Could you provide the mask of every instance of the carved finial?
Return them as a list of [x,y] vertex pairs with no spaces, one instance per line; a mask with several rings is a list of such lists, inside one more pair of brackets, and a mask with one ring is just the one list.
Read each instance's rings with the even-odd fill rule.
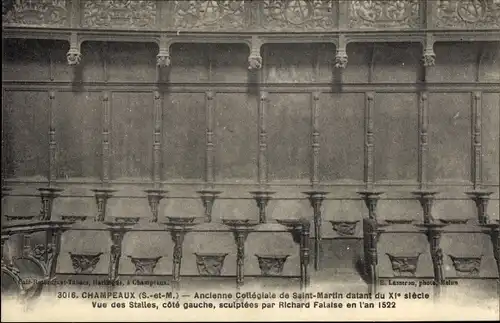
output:
[[73,66],[79,65],[81,61],[82,56],[80,50],[76,48],[71,48],[66,54],[68,65]]
[[262,66],[262,58],[260,52],[262,42],[255,36],[252,37],[251,46],[251,52],[248,58],[248,62],[249,64],[248,69],[251,70],[257,70],[261,68]]

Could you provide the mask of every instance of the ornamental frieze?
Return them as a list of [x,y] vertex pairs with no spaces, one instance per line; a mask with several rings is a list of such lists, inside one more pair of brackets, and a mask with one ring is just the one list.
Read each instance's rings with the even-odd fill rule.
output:
[[437,0],[436,17],[436,27],[443,28],[459,28],[463,29],[484,28],[500,28],[500,0]]
[[3,24],[18,26],[29,26],[52,27],[61,27],[65,26],[68,20],[68,16],[66,0],[11,0],[9,1],[2,1]]
[[82,6],[83,13],[82,24],[85,27],[102,27],[107,28],[111,27],[118,28],[144,28],[153,29],[155,28],[157,12],[157,1],[127,0],[104,0],[102,1],[83,1]]
[[273,30],[301,30],[305,31],[318,30],[330,30],[336,28],[337,1],[329,0],[266,0],[261,3],[263,21],[261,27]]
[[349,2],[349,28],[373,28],[377,29],[388,28],[418,28],[420,23],[420,17],[419,13],[420,1],[418,0],[368,0],[354,0]]
[[245,1],[241,0],[206,1],[194,0],[182,0],[174,2],[174,28],[191,29],[215,30],[224,29],[231,30],[244,28],[246,25],[245,14],[246,12]]

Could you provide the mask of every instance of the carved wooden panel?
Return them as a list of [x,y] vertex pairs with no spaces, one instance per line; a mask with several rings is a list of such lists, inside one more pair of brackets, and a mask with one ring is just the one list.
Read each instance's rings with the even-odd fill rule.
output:
[[275,30],[295,30],[299,31],[326,30],[331,30],[337,27],[337,12],[338,2],[331,0],[264,0],[261,4],[262,27],[266,29]]
[[420,0],[401,0],[395,1],[375,0],[373,1],[359,0],[348,1],[349,5],[349,24],[350,28],[368,28],[372,29],[389,28],[396,28],[403,29],[419,27],[420,19],[419,10]]
[[54,122],[56,134],[58,170],[58,177],[63,179],[84,177],[99,178],[101,165],[101,112],[101,93],[97,92],[60,92],[55,96],[56,103],[54,106]]
[[108,81],[117,81],[154,82],[156,79],[156,55],[158,51],[156,44],[148,43],[122,43],[112,42],[107,44],[107,61]]
[[6,169],[5,173],[6,177],[36,177],[41,179],[47,178],[48,170],[49,152],[48,154],[49,142],[48,134],[49,130],[49,96],[47,92],[15,91],[5,91],[3,99],[3,128],[5,144],[2,154],[5,153]]
[[112,94],[111,109],[111,175],[113,179],[128,178],[141,178],[149,180],[152,174],[152,144],[153,122],[153,93],[120,93],[116,92]]
[[82,24],[84,27],[99,28],[125,28],[129,29],[144,28],[154,28],[157,20],[157,5],[156,1],[135,0],[134,1],[126,0],[104,0],[102,1],[82,1]]
[[248,80],[248,66],[249,47],[243,44],[214,44],[212,48],[213,48],[210,61],[211,69],[211,82],[234,83],[246,83]]
[[317,45],[313,44],[268,44],[265,49],[266,57],[264,58],[266,82],[271,83],[290,83],[311,82],[315,80],[315,72],[314,65]]
[[[7,6],[6,11],[2,18],[2,23],[5,24],[19,26],[31,26],[35,25],[41,27],[65,27],[68,21],[68,16],[66,0],[15,0],[17,1],[2,1],[3,7]],[[11,3],[9,7],[8,2]]]
[[[84,42],[81,47],[82,59],[80,64],[76,70],[70,68],[69,70],[72,76],[75,81],[94,82],[107,80],[109,72],[107,70],[107,61],[105,47],[102,42]],[[66,65],[67,67],[67,60]]]
[[310,146],[311,130],[311,99],[310,94],[305,94],[273,93],[269,95],[269,103],[267,111],[266,120],[268,135],[268,142],[267,149],[269,168],[269,177],[272,180],[291,179],[301,179],[305,180],[309,178],[310,170],[311,150]]
[[374,171],[376,180],[406,180],[417,181],[418,148],[418,105],[417,95],[413,93],[378,93],[375,95],[374,120]]
[[370,78],[370,64],[372,52],[372,45],[368,45],[365,43],[351,43],[347,45],[347,53],[349,61],[348,64],[348,68],[343,69],[341,73],[339,73],[339,69],[334,69],[334,79],[337,83],[341,82],[350,83],[368,83]]
[[320,123],[319,127],[320,133],[320,151],[319,172],[321,181],[363,180],[364,154],[364,117],[365,113],[363,93],[325,93],[320,96],[320,110],[319,117]]
[[207,1],[203,0],[182,0],[178,1],[174,1],[174,28],[179,29],[191,29],[213,30],[224,29],[231,30],[244,28],[247,22],[245,8],[245,1],[241,0],[218,0],[220,1],[211,0]]
[[374,49],[372,82],[405,83],[414,83],[418,81],[418,73],[421,67],[420,61],[421,59],[421,49],[419,44],[409,43],[390,43],[386,44],[375,44]]
[[50,66],[49,57],[47,54],[47,41],[40,40],[6,39],[4,43],[4,51],[2,65],[2,75],[4,80],[33,80],[31,81],[49,80],[50,74]]
[[179,83],[190,82],[196,83],[197,82],[207,82],[209,79],[209,69],[208,44],[173,44],[171,47],[171,58],[172,62],[169,74],[168,73],[169,81],[174,83],[179,82]]
[[428,166],[429,178],[431,181],[442,180],[470,180],[471,168],[471,93],[431,93],[429,96],[429,149]]
[[500,83],[500,42],[490,42],[486,43],[482,43],[482,52],[478,62],[480,62],[478,78],[480,82],[496,82]]
[[426,77],[427,81],[432,82],[475,82],[477,78],[478,47],[478,43],[451,43],[447,42],[445,43],[436,43],[434,49],[437,59],[436,64],[432,69],[428,69]]
[[258,137],[257,134],[258,108],[257,110],[258,97],[244,93],[217,93],[216,97],[215,120],[215,140],[216,158],[215,162],[216,176],[217,180],[238,179],[256,180],[257,176]]
[[173,93],[165,95],[164,104],[163,135],[162,141],[163,147],[163,160],[165,180],[178,179],[197,179],[202,180],[205,174],[206,124],[205,93]]
[[483,176],[483,180],[488,183],[499,184],[500,144],[500,131],[499,127],[500,113],[500,93],[483,93],[482,100],[482,140]]
[[464,29],[481,28],[500,28],[500,1],[496,0],[438,0],[436,4],[435,15],[435,25],[439,28],[460,28]]

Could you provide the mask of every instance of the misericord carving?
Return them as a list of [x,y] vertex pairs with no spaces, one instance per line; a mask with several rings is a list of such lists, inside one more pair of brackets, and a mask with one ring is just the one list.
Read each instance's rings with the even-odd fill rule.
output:
[[396,276],[415,276],[418,266],[418,260],[420,256],[420,252],[415,256],[396,256],[389,254],[387,254],[391,262],[392,268]]
[[77,274],[78,273],[85,274],[92,273],[95,269],[100,260],[100,256],[104,253],[101,252],[93,254],[75,254],[70,252],[70,256],[72,263],[73,268]]

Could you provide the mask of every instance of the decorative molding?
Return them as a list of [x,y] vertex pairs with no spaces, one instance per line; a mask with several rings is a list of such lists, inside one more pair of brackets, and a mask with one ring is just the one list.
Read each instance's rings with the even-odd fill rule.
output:
[[131,260],[135,267],[135,274],[138,275],[149,275],[154,274],[154,271],[156,266],[158,262],[162,257],[163,256],[153,257],[152,258],[136,257],[128,256]]
[[110,219],[113,223],[119,224],[132,225],[136,224],[140,221],[140,217],[112,217],[114,218]]
[[482,28],[500,28],[500,2],[497,0],[438,0],[437,2],[435,14],[435,25],[439,28],[461,28],[465,29]]
[[224,265],[224,261],[228,253],[194,253],[196,257],[196,263],[198,271],[201,276],[220,276],[222,269]]
[[421,252],[414,256],[397,256],[387,253],[391,263],[393,272],[394,272],[396,277],[403,277],[407,276],[414,277],[418,268],[418,262]]
[[482,255],[475,257],[459,257],[451,255],[448,255],[452,261],[454,267],[456,271],[457,275],[461,276],[470,277],[478,277],[480,273],[482,259]]
[[60,217],[62,218],[61,219],[66,222],[73,223],[78,222],[82,222],[86,220],[87,218],[87,216],[83,215],[64,215]]
[[2,24],[6,25],[21,26],[55,27],[66,27],[68,20],[68,14],[66,0],[16,0],[11,2],[11,8],[7,8],[8,1],[2,1],[3,11]]
[[191,30],[195,29],[208,30],[213,30],[228,29],[226,30],[242,29],[246,27],[246,10],[245,1],[241,0],[234,0],[230,1],[226,0],[221,1],[189,0],[180,0],[174,1],[173,18],[175,29],[186,29]]
[[84,27],[97,28],[154,28],[156,25],[157,5],[157,1],[133,0],[135,1],[121,0],[103,0],[101,1],[83,1],[83,11],[82,24]]
[[331,0],[264,0],[262,3],[262,23],[261,28],[274,30],[319,31],[333,30],[336,26],[336,5],[337,1]]
[[397,1],[375,0],[371,1],[359,0],[351,0],[349,8],[349,28],[356,28],[370,29],[393,28],[405,29],[412,28],[418,28],[420,24],[420,0],[403,0]]
[[467,224],[469,220],[470,219],[439,219],[440,222],[447,225],[460,225]]
[[332,229],[340,235],[338,236],[353,236],[355,233],[356,228],[359,221],[359,220],[355,221],[329,221],[332,225]]
[[93,254],[76,254],[69,252],[70,256],[75,273],[80,274],[88,274],[92,273],[95,269],[100,260],[100,256],[104,253],[101,252]]
[[384,219],[384,223],[385,222],[390,225],[396,225],[411,224],[415,221],[411,219]]
[[284,265],[289,255],[255,255],[258,259],[259,267],[263,276],[278,276],[282,275]]

